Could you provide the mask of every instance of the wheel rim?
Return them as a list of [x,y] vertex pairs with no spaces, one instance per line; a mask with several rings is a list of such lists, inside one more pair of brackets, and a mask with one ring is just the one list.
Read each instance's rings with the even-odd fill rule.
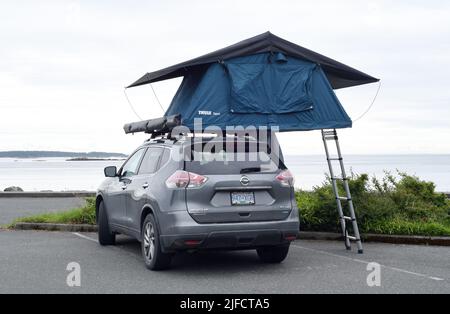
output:
[[145,256],[148,261],[151,261],[154,255],[155,249],[155,237],[154,228],[151,222],[149,222],[145,225],[144,234],[144,240],[143,238],[144,246],[144,250]]

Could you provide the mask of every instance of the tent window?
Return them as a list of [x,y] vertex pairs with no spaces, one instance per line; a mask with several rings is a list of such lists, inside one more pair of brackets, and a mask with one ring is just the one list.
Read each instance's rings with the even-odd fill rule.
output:
[[315,65],[291,65],[286,62],[274,62],[263,64],[234,64],[230,63],[226,65],[230,76],[231,84],[231,97],[230,110],[234,113],[254,113],[277,114],[297,112],[312,109],[313,104],[311,94],[311,78]]

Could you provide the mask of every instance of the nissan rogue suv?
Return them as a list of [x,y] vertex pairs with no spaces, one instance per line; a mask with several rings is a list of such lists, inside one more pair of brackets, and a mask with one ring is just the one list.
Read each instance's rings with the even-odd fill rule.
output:
[[120,169],[106,167],[104,172],[107,178],[100,186],[96,200],[96,209],[99,243],[103,245],[114,245],[116,234],[125,234],[140,240],[143,258],[147,268],[153,270],[165,269],[170,266],[171,259],[176,252],[187,250],[226,249],[255,249],[262,262],[280,263],[287,257],[290,242],[297,238],[299,230],[299,218],[294,194],[293,177],[280,158],[271,153],[267,143],[240,137],[206,138],[195,139],[186,137],[179,140],[163,139],[149,140],[132,153]]

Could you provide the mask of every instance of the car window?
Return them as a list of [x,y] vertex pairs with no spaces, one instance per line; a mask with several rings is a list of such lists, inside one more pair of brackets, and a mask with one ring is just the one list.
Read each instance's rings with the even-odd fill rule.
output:
[[122,168],[121,175],[123,177],[129,177],[137,174],[138,167],[142,156],[145,151],[146,150],[142,148],[134,153],[123,166]]
[[170,149],[164,149],[163,156],[162,154],[161,160],[159,165],[158,170],[164,166],[169,160],[171,153]]
[[205,149],[205,144],[199,146],[193,145],[186,152],[187,156],[185,160],[185,170],[199,174],[240,174],[253,172],[264,173],[274,173],[281,169],[286,169],[285,165],[278,159],[276,159],[270,154],[263,150],[264,146],[260,148],[256,145],[253,146],[246,143],[240,149],[235,142],[231,146],[224,143],[212,149]]
[[164,149],[160,147],[149,147],[144,157],[139,170],[139,174],[151,174],[156,172],[159,161],[161,156]]

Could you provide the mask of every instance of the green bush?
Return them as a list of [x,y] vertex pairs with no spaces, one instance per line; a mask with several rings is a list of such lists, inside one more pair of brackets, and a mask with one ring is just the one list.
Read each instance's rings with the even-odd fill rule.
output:
[[[434,183],[421,180],[417,177],[401,172],[396,176],[386,172],[382,179],[372,178],[365,174],[359,175],[352,174],[349,184],[361,232],[372,233],[418,235],[450,235],[450,202],[444,194],[436,193]],[[312,192],[296,191],[296,198],[300,212],[301,228],[304,230],[340,232],[340,227],[335,199],[330,179],[326,178],[325,182],[320,186],[314,188]],[[338,182],[338,189],[341,196],[346,195],[342,182]],[[346,202],[342,201],[345,212],[347,208]]]

